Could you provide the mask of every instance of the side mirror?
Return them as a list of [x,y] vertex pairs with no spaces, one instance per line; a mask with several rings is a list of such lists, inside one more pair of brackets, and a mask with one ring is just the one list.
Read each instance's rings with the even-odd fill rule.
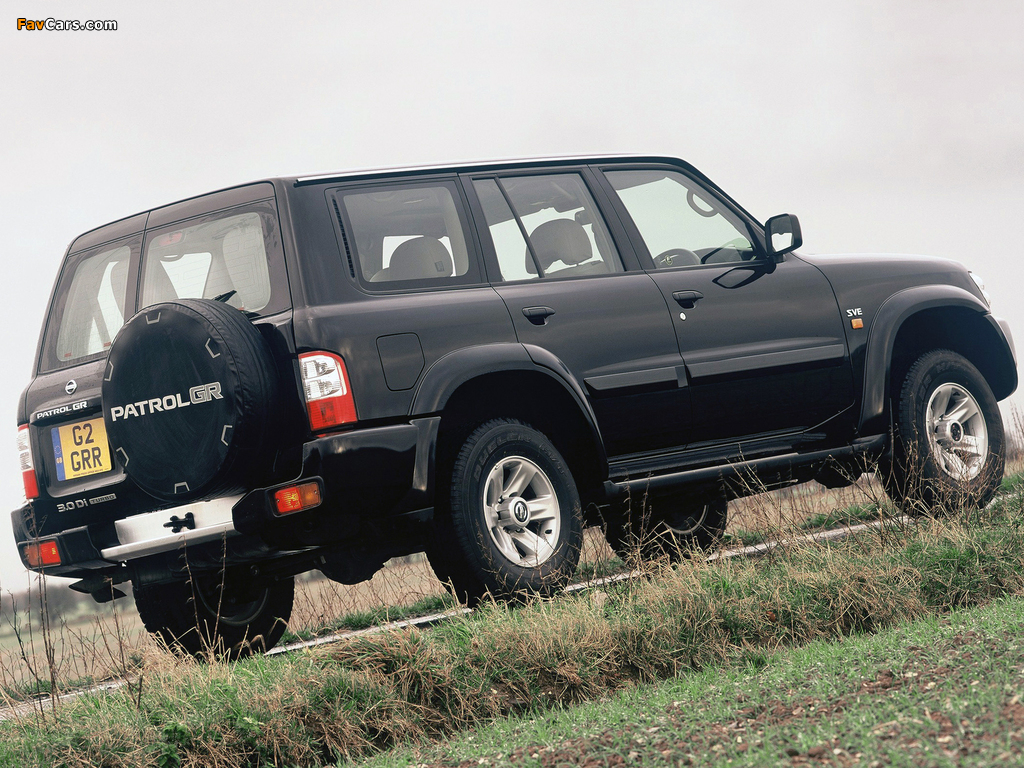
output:
[[781,214],[772,217],[767,221],[765,227],[766,243],[769,256],[776,260],[785,254],[795,250],[802,245],[802,237],[800,225],[797,216],[789,214]]

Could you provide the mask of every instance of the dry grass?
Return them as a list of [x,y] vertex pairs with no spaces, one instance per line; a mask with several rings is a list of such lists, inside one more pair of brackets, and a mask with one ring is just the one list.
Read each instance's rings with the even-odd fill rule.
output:
[[84,682],[98,681],[121,675],[138,667],[144,651],[151,643],[132,604],[123,601],[92,606],[87,611],[52,618],[41,603],[45,580],[39,580],[18,597],[22,598],[16,610],[8,606],[0,620],[0,694],[6,702],[34,693],[66,689]]
[[392,632],[282,658],[255,657],[235,664],[183,662],[165,655],[146,659],[144,688],[66,703],[38,719],[0,726],[0,753],[13,765],[203,766],[315,765],[353,758],[411,740],[440,737],[462,728],[511,713],[574,704],[640,682],[654,681],[819,638],[844,637],[1009,594],[1024,594],[1024,497],[1016,491],[988,510],[859,536],[825,546],[795,545],[758,560],[735,560],[712,564],[691,560],[675,568],[655,567],[644,578],[587,594],[574,594],[517,607],[489,604],[474,614],[430,630]]
[[[140,668],[140,660],[157,652],[156,644],[146,634],[129,598],[104,605],[89,604],[89,609],[64,618],[51,619],[48,626],[26,610],[13,612],[7,602],[0,617],[0,696],[18,699],[35,692],[72,689],[87,683],[109,679]],[[289,631],[300,637],[314,636],[343,625],[345,617],[365,616],[374,622],[426,598],[442,598],[447,594],[422,555],[391,561],[368,582],[347,586],[329,581],[316,572],[299,577]],[[893,512],[874,476],[868,473],[848,488],[827,490],[815,482],[747,497],[730,502],[728,533],[764,540],[787,534],[812,520],[842,517],[836,513],[853,508],[878,511],[882,516]],[[586,529],[581,560],[582,574],[601,573],[615,557],[598,528]],[[38,605],[40,596],[37,584],[26,594],[21,595],[20,608],[29,600]],[[1019,470],[1024,464],[1020,459],[1007,468]]]
[[[61,616],[50,610],[47,622],[40,619],[40,587],[48,583],[49,590],[66,588],[62,579],[31,580],[28,589],[18,594],[16,611],[7,600],[0,616],[0,704],[41,692],[66,690],[124,675],[140,668],[142,659],[159,651],[156,645],[145,631],[130,598],[102,605],[91,603]],[[427,598],[443,598],[448,595],[422,555],[392,560],[370,580],[356,585],[341,585],[313,572],[297,578],[295,602],[288,629],[298,636],[318,635],[337,626],[345,617],[368,616],[377,621]],[[614,558],[598,528],[587,530],[581,562],[593,566]]]
[[[70,765],[258,765],[286,761],[301,764],[363,754],[415,736],[434,736],[509,712],[583,700],[635,681],[658,679],[749,651],[869,630],[926,613],[1022,591],[1024,541],[1019,525],[1024,505],[1019,487],[991,513],[972,512],[917,528],[887,526],[877,535],[823,548],[790,547],[757,564],[685,562],[673,571],[652,567],[649,578],[623,587],[516,608],[487,606],[472,619],[453,623],[429,636],[414,632],[361,640],[326,653],[296,656],[286,661],[254,659],[239,665],[185,662],[160,650],[145,634],[129,601],[97,606],[93,613],[48,622],[42,591],[35,589],[36,612],[6,610],[0,622],[0,692],[9,701],[34,690],[66,689],[82,683],[132,672],[134,681],[110,708],[100,703],[85,732],[74,721],[82,703],[39,710],[34,721],[4,728],[16,737],[18,762],[33,754]],[[314,633],[337,625],[340,617],[369,612],[386,618],[391,611],[445,593],[421,556],[392,562],[369,581],[352,587],[309,576],[298,580],[292,631]],[[888,514],[892,511],[875,477],[866,474],[851,487],[829,491],[813,483],[732,501],[729,528],[772,539],[812,522]],[[607,565],[614,557],[598,529],[587,530],[582,561],[588,573]],[[994,522],[1003,527],[1002,539],[985,533]],[[1019,472],[1024,463],[1018,457],[1007,469]]]

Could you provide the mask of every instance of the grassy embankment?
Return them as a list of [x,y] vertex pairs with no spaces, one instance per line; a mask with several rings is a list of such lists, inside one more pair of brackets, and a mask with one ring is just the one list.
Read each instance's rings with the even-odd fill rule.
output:
[[[141,625],[130,597],[103,605],[67,589],[67,580],[50,578],[13,594],[5,589],[0,596],[0,700],[22,700],[51,691],[70,692],[97,682],[136,672],[142,659],[154,652],[154,644]],[[381,623],[442,611],[452,607],[449,597],[422,558],[391,563],[367,582],[352,586],[336,584],[312,572],[297,579],[295,607],[283,643],[369,627]],[[757,495],[730,503],[730,524],[725,543],[726,547],[758,543],[779,535],[875,519],[893,514],[876,482],[867,475],[851,488],[832,491],[810,484]],[[607,547],[600,530],[590,528],[586,533],[577,580],[588,581],[626,568]]]
[[797,649],[782,649],[745,663],[717,666],[652,685],[629,688],[591,703],[498,721],[439,744],[392,750],[363,762],[364,768],[456,766],[463,768],[644,765],[821,766],[988,766],[1024,765],[1024,598],[1000,598],[983,607],[957,610],[945,616],[930,616],[876,633],[835,640],[819,640]]
[[412,630],[358,638],[346,644],[275,658],[259,657],[232,665],[184,663],[165,655],[148,658],[140,681],[119,693],[64,702],[52,713],[0,726],[0,758],[10,765],[313,765],[356,758],[404,744],[438,738],[503,717],[542,713],[669,679],[683,686],[737,674],[734,670],[769,664],[780,650],[817,641],[854,637],[1005,596],[1024,594],[1024,495],[1009,482],[1003,497],[988,509],[912,526],[891,525],[827,545],[792,545],[759,559],[712,563],[688,562],[677,568],[652,571],[650,577],[595,591],[517,607],[494,605],[426,632]]

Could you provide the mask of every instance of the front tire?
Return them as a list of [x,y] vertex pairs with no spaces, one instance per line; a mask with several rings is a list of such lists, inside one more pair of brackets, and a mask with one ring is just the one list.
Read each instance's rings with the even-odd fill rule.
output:
[[497,598],[513,598],[528,594],[547,596],[565,586],[576,570],[582,545],[582,513],[576,485],[566,463],[549,438],[529,425],[512,419],[495,419],[481,425],[470,434],[455,459],[448,484],[439,489],[433,536],[426,553],[436,574],[460,600],[472,606],[488,593]]
[[192,580],[146,586],[134,590],[135,602],[146,629],[171,650],[180,654],[200,657],[208,655],[234,660],[256,651],[267,651],[276,644],[285,631],[294,600],[294,579],[290,578],[258,585],[246,584],[239,581],[225,581],[216,575],[195,575]]
[[974,365],[960,355],[948,350],[934,350],[921,356],[909,369],[893,407],[895,419],[891,459],[881,464],[883,484],[889,497],[907,512],[916,513],[934,510],[953,510],[967,506],[984,506],[991,500],[1002,478],[1005,465],[1005,449],[1002,421],[995,398],[987,382]]

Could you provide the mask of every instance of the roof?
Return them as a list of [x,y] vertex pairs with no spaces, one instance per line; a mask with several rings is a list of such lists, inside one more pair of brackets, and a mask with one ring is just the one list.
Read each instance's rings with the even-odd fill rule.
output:
[[401,173],[430,173],[457,170],[483,169],[562,164],[585,164],[595,162],[620,161],[654,161],[667,162],[677,165],[690,165],[679,159],[666,156],[634,154],[607,154],[603,155],[574,155],[499,159],[456,162],[458,163],[433,164],[398,167],[383,167],[347,170],[299,177],[294,178],[295,184],[302,184],[365,177],[383,176]]

